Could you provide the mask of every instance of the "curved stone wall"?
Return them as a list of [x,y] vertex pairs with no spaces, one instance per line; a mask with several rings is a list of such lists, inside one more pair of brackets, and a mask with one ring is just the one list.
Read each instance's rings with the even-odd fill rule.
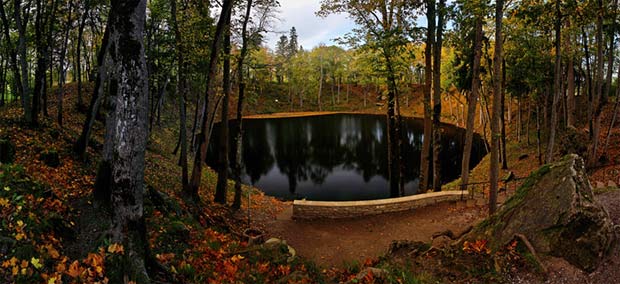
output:
[[293,203],[293,219],[347,218],[410,210],[427,206],[440,202],[453,201],[458,201],[467,198],[467,192],[455,191],[442,191],[395,198],[364,201],[346,201],[342,202],[328,201],[318,201],[296,200]]

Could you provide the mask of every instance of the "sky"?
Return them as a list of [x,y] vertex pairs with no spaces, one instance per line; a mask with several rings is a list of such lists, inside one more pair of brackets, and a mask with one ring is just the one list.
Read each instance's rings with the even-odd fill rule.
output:
[[347,18],[347,14],[335,14],[331,15],[326,18],[322,18],[314,15],[320,8],[320,0],[279,0],[281,5],[277,20],[273,23],[273,27],[276,32],[269,33],[267,37],[266,45],[274,50],[279,37],[283,34],[288,35],[290,29],[294,26],[297,31],[299,44],[307,51],[322,43],[329,45],[337,44],[332,39],[342,36],[353,29],[355,25],[353,21]]

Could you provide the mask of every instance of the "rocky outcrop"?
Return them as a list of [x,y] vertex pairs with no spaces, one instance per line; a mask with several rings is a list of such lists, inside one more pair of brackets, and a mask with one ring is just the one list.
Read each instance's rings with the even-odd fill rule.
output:
[[593,271],[610,250],[615,238],[613,224],[606,210],[595,201],[590,183],[585,172],[583,159],[576,155],[567,155],[559,162],[544,166],[528,177],[512,198],[507,201],[498,212],[479,224],[464,239],[485,239],[489,241],[492,248],[499,248],[514,239],[516,234],[521,234],[527,237],[539,253],[563,258],[580,269],[587,271]]

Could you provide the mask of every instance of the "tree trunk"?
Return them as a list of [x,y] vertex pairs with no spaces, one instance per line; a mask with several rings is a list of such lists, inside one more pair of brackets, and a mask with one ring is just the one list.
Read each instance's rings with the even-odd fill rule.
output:
[[568,69],[568,77],[567,82],[568,80],[567,93],[567,126],[572,127],[576,126],[575,125],[575,82],[574,61],[573,56],[571,53],[568,57],[567,67]]
[[209,62],[208,75],[206,81],[207,91],[206,89],[205,100],[203,108],[204,112],[201,122],[199,144],[199,151],[195,156],[190,185],[190,189],[191,195],[195,200],[199,200],[198,191],[201,180],[203,163],[205,163],[207,152],[207,147],[209,143],[212,126],[219,102],[215,97],[215,79],[217,68],[217,61],[222,41],[226,20],[232,8],[232,0],[224,0],[220,17],[217,24],[213,40]]
[[84,122],[80,136],[74,146],[74,152],[83,159],[87,149],[90,137],[90,133],[100,106],[103,95],[104,84],[107,77],[107,61],[109,60],[107,55],[110,44],[110,22],[109,19],[103,37],[101,46],[97,56],[97,60],[98,64],[94,90],[88,108],[86,120]]
[[506,132],[505,109],[505,101],[506,93],[505,95],[506,77],[506,61],[502,59],[502,64],[501,99],[501,107],[500,105],[501,113],[500,119],[501,127],[501,143],[502,147],[501,148],[502,152],[501,157],[502,165],[502,169],[508,169],[507,156]]
[[615,49],[616,43],[615,39],[616,27],[616,20],[617,16],[618,0],[613,0],[611,11],[602,10],[610,14],[612,21],[609,25],[609,30],[608,32],[610,37],[608,50],[607,51],[607,69],[606,78],[603,91],[601,97],[601,101],[603,104],[607,104],[612,83],[613,69],[615,60]]
[[517,114],[517,142],[520,143],[523,130],[522,111],[522,96],[518,96],[520,97],[517,97],[517,105],[518,103],[517,109],[518,113]]
[[[15,95],[21,99],[23,99],[25,95],[23,84],[17,61],[17,52],[13,46],[11,39],[10,26],[6,14],[4,7],[4,3],[0,2],[0,17],[2,20],[4,37],[6,42],[5,45],[10,58],[10,65],[12,70],[13,76],[13,82],[15,87],[12,88]],[[23,104],[22,107],[26,107]],[[24,120],[27,120],[26,116]]]
[[248,0],[245,14],[242,26],[242,31],[241,35],[242,39],[242,44],[239,58],[237,64],[238,79],[239,81],[237,109],[236,119],[238,124],[234,139],[235,145],[233,174],[235,181],[235,190],[234,199],[232,207],[235,209],[240,209],[241,205],[241,172],[243,133],[243,109],[245,86],[243,67],[244,61],[247,54],[248,45],[247,26],[250,19],[251,11],[253,0]]
[[322,110],[321,105],[321,100],[323,85],[324,74],[323,73],[323,67],[322,58],[320,58],[320,73],[319,84],[319,88],[317,98],[317,102],[319,111],[321,111]]
[[399,128],[398,118],[396,114],[396,109],[397,89],[395,76],[391,60],[391,51],[387,50],[390,47],[383,47],[383,51],[387,69],[388,93],[387,109],[388,149],[388,176],[390,184],[390,197],[398,197],[403,195],[404,193],[401,188],[401,181],[400,168],[402,164],[401,160],[399,140],[400,133]]
[[497,198],[499,174],[499,148],[501,132],[500,134],[501,98],[501,67],[503,55],[502,23],[503,15],[503,0],[496,0],[495,27],[495,45],[493,65],[494,75],[493,83],[494,87],[493,98],[493,116],[491,120],[491,139],[490,178],[489,211],[489,215],[493,214],[496,210],[497,206]]
[[224,50],[223,71],[223,95],[219,143],[219,165],[216,189],[214,201],[221,204],[226,204],[229,162],[229,125],[228,121],[229,103],[229,99],[231,91],[230,74],[231,30],[231,16],[229,12],[227,19],[226,27],[224,33],[223,52]]
[[24,116],[26,123],[31,124],[32,121],[31,98],[29,83],[29,76],[26,40],[27,36],[27,19],[26,12],[22,13],[21,2],[20,0],[14,0],[14,12],[15,22],[18,33],[18,38],[17,51],[19,54],[21,69],[21,81],[22,93],[21,99],[24,112]]
[[63,125],[63,104],[64,90],[64,86],[66,79],[66,69],[64,64],[67,52],[68,46],[69,33],[71,29],[72,23],[72,6],[71,1],[69,5],[69,10],[68,19],[65,28],[64,40],[63,45],[61,49],[59,64],[59,84],[57,94],[57,122],[62,129]]
[[423,192],[427,191],[429,187],[430,175],[429,168],[430,170],[432,133],[432,119],[431,98],[433,78],[433,69],[432,52],[434,44],[435,32],[435,1],[433,0],[426,1],[427,9],[427,23],[428,23],[426,44],[425,51],[425,74],[424,97],[424,129],[419,178],[419,190]]
[[43,91],[45,90],[46,78],[46,73],[47,68],[46,61],[47,51],[46,49],[47,45],[43,40],[43,31],[45,23],[43,21],[44,10],[43,9],[42,0],[37,0],[36,2],[37,14],[35,20],[35,37],[36,53],[37,65],[35,73],[35,83],[32,104],[32,125],[36,128],[39,124],[39,117],[40,99],[44,96]]
[[[143,44],[143,31],[146,15],[146,0],[128,1],[112,0],[108,25],[109,30],[111,69],[110,98],[111,108],[107,119],[103,158],[97,180],[108,182],[109,199],[104,200],[110,202],[112,210],[112,226],[110,230],[113,243],[122,243],[125,249],[124,260],[117,277],[109,280],[115,284],[132,280],[138,283],[150,283],[145,266],[145,257],[148,251],[148,246],[143,209],[145,154],[148,131],[148,77]],[[99,186],[103,185],[100,181]]]
[[593,87],[591,66],[590,59],[589,45],[588,40],[588,36],[586,32],[584,27],[582,27],[582,37],[583,41],[584,55],[586,70],[585,76],[587,96],[588,96],[587,117],[587,121],[589,126],[590,134],[592,136],[592,128],[593,106],[593,94],[594,92]]
[[4,58],[0,58],[0,107],[5,105],[6,85],[7,84],[6,79],[6,64]]
[[77,64],[76,66],[77,88],[77,105],[78,109],[82,109],[83,105],[82,90],[82,83],[81,60],[81,51],[83,39],[83,34],[87,18],[89,13],[90,7],[90,0],[84,0],[84,10],[82,11],[83,15],[82,15],[78,29],[78,35],[76,49]]
[[537,103],[536,108],[536,128],[537,148],[537,156],[539,165],[542,165],[543,163],[542,157],[541,140],[540,113],[540,107]]
[[442,100],[441,96],[442,92],[441,87],[441,64],[442,42],[444,24],[446,11],[445,10],[445,0],[439,0],[437,11],[438,15],[438,21],[436,33],[437,40],[434,46],[434,66],[433,85],[434,89],[433,94],[433,151],[433,187],[434,191],[441,191],[441,163],[440,159],[441,145],[441,124]]
[[530,135],[531,115],[531,97],[528,96],[528,109],[526,126],[526,130],[527,144],[529,146],[531,144]]
[[556,7],[555,36],[555,71],[553,103],[552,102],[551,124],[550,126],[546,160],[547,163],[552,163],[554,159],[554,147],[556,132],[558,116],[558,102],[561,95],[561,75],[562,71],[561,64],[561,51],[560,47],[561,37],[561,21],[560,2],[556,0],[555,9]]
[[187,90],[187,78],[185,58],[184,55],[185,51],[183,45],[183,39],[178,24],[176,0],[170,1],[172,20],[172,24],[175,35],[175,40],[178,71],[177,72],[176,94],[180,102],[179,108],[180,114],[179,124],[180,129],[179,136],[179,146],[181,150],[180,155],[179,162],[182,172],[181,178],[182,184],[182,190],[186,193],[189,185],[188,172],[187,149],[187,117],[186,112]]
[[598,157],[597,157],[602,110],[606,102],[605,101],[606,97],[603,93],[603,72],[604,66],[603,57],[603,50],[604,46],[603,41],[603,15],[605,11],[605,7],[602,0],[598,0],[598,12],[596,28],[597,54],[596,81],[596,92],[593,96],[593,110],[591,124],[592,125],[590,149],[589,154],[588,165],[593,166],[597,163]]
[[482,50],[482,28],[483,22],[481,16],[477,16],[476,20],[475,29],[474,54],[474,58],[472,74],[472,88],[471,93],[468,99],[468,106],[466,132],[461,169],[461,190],[467,190],[467,186],[469,182],[469,176],[471,152],[473,140],[476,106],[478,102],[480,78],[479,79],[480,67],[480,62]]
[[197,152],[198,143],[197,138],[196,131],[198,127],[198,122],[202,120],[201,116],[202,114],[200,106],[201,104],[200,96],[196,96],[196,99],[194,112],[194,116],[191,133],[191,150],[193,153]]
[[[612,19],[610,35],[611,38],[608,53],[608,58],[607,67],[608,67],[606,80],[605,87],[603,91],[601,102],[602,106],[600,108],[602,113],[602,109],[608,102],[609,93],[611,89],[613,70],[614,59],[615,49],[615,39],[616,21],[618,4],[618,0],[614,0],[611,15],[612,13]],[[612,117],[612,121],[610,127],[606,136],[605,142],[601,156],[602,157],[606,156],[610,134],[612,128],[616,118],[616,110],[618,105],[616,102],[614,109]],[[600,127],[601,122],[599,117],[598,127],[600,132]],[[618,92],[616,92],[616,101],[618,101]],[[618,84],[617,88],[620,87]]]

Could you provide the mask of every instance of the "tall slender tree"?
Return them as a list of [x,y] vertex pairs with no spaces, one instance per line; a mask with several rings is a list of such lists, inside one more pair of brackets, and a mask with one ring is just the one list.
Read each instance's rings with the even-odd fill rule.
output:
[[190,183],[188,190],[188,194],[196,200],[199,200],[198,191],[201,182],[202,174],[202,167],[206,160],[207,153],[207,149],[210,139],[213,122],[220,102],[220,98],[216,98],[215,93],[215,78],[217,71],[217,65],[218,55],[221,49],[227,18],[232,8],[232,0],[224,0],[222,4],[221,14],[217,24],[210,53],[209,59],[208,72],[205,84],[207,88],[205,94],[204,103],[202,107],[203,113],[200,124],[199,145],[199,149],[195,156]]
[[83,103],[82,92],[83,94],[82,85],[82,73],[81,54],[82,50],[83,38],[84,31],[89,14],[90,14],[91,0],[86,0],[82,2],[83,8],[81,12],[82,14],[79,24],[78,28],[78,32],[76,46],[76,54],[77,62],[76,67],[77,91],[77,103],[78,108],[83,108]]
[[441,145],[441,114],[442,110],[441,95],[441,61],[442,53],[443,33],[446,11],[445,0],[439,0],[437,8],[437,17],[436,38],[433,55],[434,64],[433,77],[433,143],[433,187],[434,191],[441,191],[441,163],[440,159]]
[[107,79],[107,61],[109,60],[108,53],[110,42],[110,29],[109,31],[110,24],[108,19],[108,23],[105,29],[100,49],[97,55],[97,71],[93,93],[90,100],[86,119],[83,124],[81,133],[73,148],[78,157],[84,158],[84,156],[88,147],[91,131],[101,104],[103,98],[104,84]]
[[436,22],[435,17],[435,0],[427,0],[426,3],[427,8],[426,12],[427,24],[427,28],[425,52],[425,78],[423,103],[424,107],[424,120],[423,141],[420,167],[419,188],[421,191],[425,191],[429,188],[430,178],[430,172],[432,136],[432,119],[431,96],[433,89],[433,62],[432,58],[435,35],[435,27]]
[[497,199],[499,175],[500,138],[501,136],[500,130],[501,102],[501,67],[503,55],[502,23],[503,19],[503,0],[496,0],[495,23],[495,46],[493,62],[493,87],[493,110],[491,122],[491,141],[490,176],[489,214],[493,214],[497,208]]
[[591,140],[589,152],[588,165],[592,166],[596,165],[598,158],[598,148],[601,118],[603,108],[606,103],[606,97],[603,93],[604,63],[604,55],[603,28],[604,30],[603,19],[606,11],[606,7],[603,0],[597,0],[596,27],[596,45],[597,49],[596,62],[597,62],[595,80],[595,92],[592,97],[592,103],[591,105],[592,111],[590,123],[591,133]]
[[241,206],[241,166],[242,156],[243,134],[243,108],[245,93],[244,63],[248,50],[248,34],[247,29],[250,18],[253,0],[248,0],[246,6],[245,14],[243,19],[241,35],[242,44],[237,63],[237,75],[239,82],[238,91],[237,112],[236,116],[237,126],[236,132],[234,138],[235,145],[233,161],[234,162],[233,171],[233,176],[235,180],[235,190],[234,199],[232,207],[238,210]]
[[561,85],[562,68],[561,63],[561,59],[562,55],[561,50],[561,30],[562,16],[560,8],[560,1],[556,0],[555,7],[556,18],[555,21],[555,63],[554,86],[554,92],[552,100],[551,112],[551,120],[546,157],[546,162],[549,163],[553,162],[554,156],[555,139],[558,117],[558,103],[562,94]]
[[474,57],[472,71],[472,79],[471,92],[467,99],[468,110],[467,112],[466,133],[464,145],[463,156],[461,167],[461,189],[466,191],[469,180],[470,163],[473,140],[476,107],[478,102],[480,83],[480,63],[482,52],[482,35],[483,17],[478,9],[476,11],[475,26],[474,51]]
[[179,138],[180,152],[179,165],[182,171],[181,179],[183,191],[185,191],[189,185],[187,153],[187,116],[186,112],[187,92],[187,68],[185,60],[185,50],[183,42],[183,36],[180,30],[177,14],[177,0],[171,0],[170,5],[171,9],[172,25],[175,35],[175,42],[177,61],[177,77],[176,94],[180,102],[179,107],[180,116],[179,119]]
[[219,165],[217,181],[214,201],[221,204],[226,204],[228,178],[229,160],[229,124],[228,120],[229,106],[229,100],[231,92],[230,72],[231,40],[231,13],[228,13],[226,21],[226,27],[224,32],[223,51],[223,94],[219,141]]

